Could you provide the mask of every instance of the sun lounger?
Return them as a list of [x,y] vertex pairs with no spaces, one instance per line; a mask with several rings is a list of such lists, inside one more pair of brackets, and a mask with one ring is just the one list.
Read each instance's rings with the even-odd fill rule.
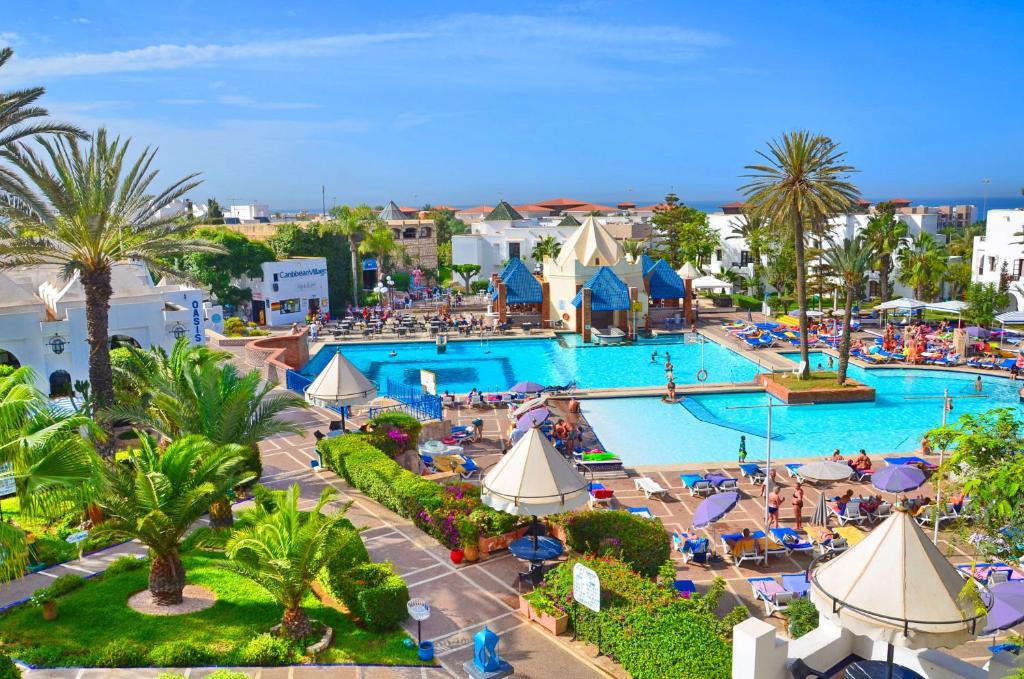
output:
[[673,549],[682,554],[684,564],[688,563],[692,561],[697,563],[706,564],[710,550],[710,543],[707,537],[701,536],[694,539],[687,535],[673,532],[672,537]]
[[[960,518],[959,514],[952,503],[946,503],[944,509],[937,518],[940,526],[945,521],[950,521]],[[916,520],[922,527],[931,523],[935,515],[935,505],[927,505],[920,514],[916,516]]]
[[686,488],[688,488],[691,496],[709,495],[714,492],[714,487],[712,483],[701,476],[696,474],[681,474],[680,478]]
[[738,553],[735,552],[734,547],[736,542],[743,539],[742,533],[728,534],[724,534],[720,536],[723,552],[731,555],[732,559],[734,565],[739,565],[748,560],[757,563],[764,563],[767,557],[763,549],[765,534],[761,531],[757,531],[750,535],[751,540],[749,545]]
[[786,591],[793,593],[797,597],[804,597],[808,594],[810,586],[806,572],[798,572],[800,573],[782,574],[781,577],[782,585]]
[[591,508],[598,506],[610,507],[614,495],[614,491],[605,487],[603,484],[596,482],[591,482],[588,488],[590,495],[590,504]]
[[814,546],[812,542],[808,539],[806,535],[802,535],[794,529],[786,527],[774,528],[770,531],[777,541],[789,552],[809,552],[813,550]]
[[789,602],[796,598],[793,592],[788,591],[772,577],[748,578],[755,598],[764,603],[766,615],[770,616],[774,613],[787,610]]
[[732,478],[729,479],[725,479],[715,484],[715,491],[720,493],[734,491],[738,490],[738,479]]
[[648,507],[628,507],[628,512],[635,515],[650,519],[655,519],[654,515]]
[[463,462],[461,466],[458,470],[461,476],[465,481],[475,476],[479,476],[481,469],[472,458],[463,456]]
[[637,477],[634,480],[636,490],[643,491],[647,500],[654,496],[660,496],[664,497],[668,491],[664,488],[656,481],[648,477]]
[[750,480],[752,484],[758,484],[763,482],[767,474],[766,469],[757,464],[751,463],[742,463],[739,465],[742,475]]
[[691,580],[684,580],[674,580],[673,586],[675,590],[685,597],[689,597],[697,592],[696,584]]
[[841,537],[815,543],[815,552],[821,556],[840,553],[849,548],[849,542],[845,537]]
[[892,512],[892,505],[888,502],[883,501],[872,511],[867,511],[864,507],[861,508],[867,516],[869,521],[873,522],[877,522],[889,517]]
[[926,471],[933,471],[937,469],[937,465],[929,462],[918,456],[896,456],[894,457],[888,457],[884,458],[886,463],[892,465],[910,465],[917,466]]
[[855,523],[859,524],[866,520],[868,516],[860,511],[860,502],[850,501],[842,512],[840,512],[838,503],[834,502],[828,502],[827,505],[829,515],[834,517],[839,521],[840,525],[845,525],[849,523]]

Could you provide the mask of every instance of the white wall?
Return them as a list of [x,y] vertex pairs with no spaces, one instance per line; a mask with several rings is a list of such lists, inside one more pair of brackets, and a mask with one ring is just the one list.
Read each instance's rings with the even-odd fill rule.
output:
[[1007,272],[1015,279],[1008,288],[1017,310],[1024,310],[1024,285],[1020,276],[1016,275],[1018,268],[1024,270],[1024,246],[1022,237],[1013,235],[1024,230],[1024,210],[989,210],[984,236],[975,237],[972,263],[972,282],[999,284],[1002,265],[1007,264]]
[[[326,259],[322,257],[311,257],[307,258],[296,258],[272,262],[262,263],[263,279],[256,281],[249,281],[255,299],[260,299],[266,303],[266,320],[268,325],[279,326],[305,322],[310,304],[310,300],[318,300],[320,312],[329,309],[328,277]],[[274,306],[288,300],[298,300],[295,310],[287,313],[281,309],[274,310]]]

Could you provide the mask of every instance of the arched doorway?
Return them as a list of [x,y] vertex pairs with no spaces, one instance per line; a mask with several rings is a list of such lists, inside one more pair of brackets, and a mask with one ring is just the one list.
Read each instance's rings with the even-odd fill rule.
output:
[[122,347],[133,347],[138,349],[142,348],[138,341],[133,337],[125,335],[112,335],[109,340],[110,348],[112,349]]
[[11,370],[21,367],[21,364],[17,357],[11,352],[4,349],[0,349],[0,366],[9,366]]
[[66,370],[56,370],[49,377],[50,398],[73,396],[73,392],[71,376]]

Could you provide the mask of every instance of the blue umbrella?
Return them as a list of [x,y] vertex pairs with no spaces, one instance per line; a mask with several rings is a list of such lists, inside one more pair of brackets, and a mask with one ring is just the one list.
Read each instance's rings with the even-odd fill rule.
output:
[[516,428],[525,431],[544,422],[548,418],[550,411],[545,407],[541,407],[530,411],[523,415],[518,419]]
[[738,492],[726,492],[717,494],[707,498],[700,503],[695,511],[693,519],[693,527],[700,528],[715,522],[723,517],[736,506],[739,498]]
[[894,493],[901,493],[914,490],[925,484],[925,473],[917,467],[909,465],[889,465],[877,471],[872,474],[872,483],[877,489]]
[[513,393],[525,394],[528,393],[538,393],[544,390],[544,386],[538,383],[529,381],[520,381],[510,387],[509,391]]

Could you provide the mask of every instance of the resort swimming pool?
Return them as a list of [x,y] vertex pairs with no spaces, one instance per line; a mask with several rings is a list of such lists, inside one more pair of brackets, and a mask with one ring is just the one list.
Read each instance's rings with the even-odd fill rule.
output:
[[[575,347],[575,335],[561,339],[449,341],[446,353],[439,354],[434,342],[326,345],[299,372],[314,378],[338,350],[369,377],[383,386],[388,378],[413,386],[420,384],[420,369],[436,372],[438,390],[464,394],[474,388],[484,391],[502,391],[518,381],[530,380],[545,385],[563,385],[575,380],[580,388],[665,386],[665,351],[669,352],[674,368],[674,378],[677,384],[697,384],[696,372],[701,368],[701,344],[689,342],[683,343],[676,337],[645,341],[632,345],[601,347],[590,345]],[[708,373],[708,382],[751,381],[758,370],[757,363],[708,340],[704,345],[704,366]],[[657,362],[651,362],[651,352],[657,352]]]
[[[867,370],[850,365],[849,376],[876,388],[875,403],[817,405],[773,408],[772,457],[825,456],[838,446],[845,455],[862,448],[871,453],[917,450],[924,431],[941,425],[941,399],[913,400],[910,396],[941,396],[946,387],[953,396],[974,393],[975,374],[909,369]],[[627,465],[659,464],[736,460],[740,436],[745,434],[749,460],[764,459],[767,409],[734,409],[738,406],[765,405],[766,394],[747,393],[688,396],[689,404],[665,404],[657,398],[590,399],[583,402],[583,411],[605,448],[622,456]],[[1022,383],[992,376],[982,376],[984,398],[955,400],[951,417],[1002,407],[1019,408],[1018,390]],[[740,427],[741,431],[711,422],[717,420]]]

